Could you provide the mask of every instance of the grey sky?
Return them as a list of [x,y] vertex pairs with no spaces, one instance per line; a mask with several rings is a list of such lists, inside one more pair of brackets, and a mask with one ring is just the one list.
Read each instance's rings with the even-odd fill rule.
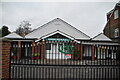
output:
[[[2,5],[1,9],[2,7],[2,23],[0,23],[0,27],[1,26],[5,25],[9,27],[10,31],[14,31],[17,28],[21,21],[26,20],[30,21],[32,29],[34,29],[41,26],[42,25],[58,17],[62,19],[72,25],[78,29],[82,31],[91,37],[95,36],[96,35],[101,32],[104,28],[106,21],[106,13],[113,9],[116,3],[114,2],[2,2],[4,3],[0,3],[0,5]],[[0,14],[1,15],[1,12]],[[1,16],[0,17],[1,19]]]

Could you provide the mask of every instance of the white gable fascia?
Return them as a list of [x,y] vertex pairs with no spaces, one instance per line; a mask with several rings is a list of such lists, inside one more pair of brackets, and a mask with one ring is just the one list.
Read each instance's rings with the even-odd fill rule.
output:
[[92,40],[97,41],[113,41],[110,39],[102,33],[101,33],[99,34],[92,39]]
[[78,43],[82,43],[80,41],[76,40],[75,39],[75,38],[69,35],[58,30],[56,31],[55,31],[46,35],[43,36],[34,42],[37,42],[46,38],[50,36],[54,35],[58,33],[64,36],[65,36],[70,39]]
[[62,32],[62,31],[56,30],[58,31],[55,31],[46,35],[43,36],[39,39],[44,39],[50,36],[54,35],[58,33],[62,35],[67,37],[68,38],[72,40],[76,39],[75,38],[69,35]]
[[85,34],[72,26],[69,24],[58,18],[56,19],[55,19],[49,22],[41,27],[37,29],[25,36],[27,38],[39,38],[50,33],[54,31],[58,31],[56,30],[62,31],[62,32],[67,34],[75,38],[76,39],[83,39],[88,40],[91,38]]

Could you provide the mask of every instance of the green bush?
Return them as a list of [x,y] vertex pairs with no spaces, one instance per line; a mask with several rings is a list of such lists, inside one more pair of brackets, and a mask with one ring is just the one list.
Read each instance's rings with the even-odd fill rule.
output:
[[40,53],[32,53],[32,56],[36,57],[34,56],[40,56]]
[[40,53],[38,53],[38,56],[40,56]]
[[74,56],[77,57],[80,55],[80,50],[79,52],[76,48],[74,51]]
[[36,54],[32,53],[32,57],[36,56],[34,55]]
[[16,56],[17,56],[18,49],[17,48],[13,48],[13,55]]

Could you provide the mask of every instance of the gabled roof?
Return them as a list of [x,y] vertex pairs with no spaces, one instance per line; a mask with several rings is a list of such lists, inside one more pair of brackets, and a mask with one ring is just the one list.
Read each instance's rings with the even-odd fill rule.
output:
[[115,5],[120,6],[120,1]]
[[120,6],[120,1],[117,3],[116,4],[112,10],[107,13],[107,15],[110,14],[109,18],[112,17],[113,14],[117,6]]
[[88,40],[91,38],[89,36],[77,29],[71,25],[59,18],[57,18],[47,23],[36,29],[32,32],[26,35],[25,38],[38,38],[38,39],[45,35],[46,35],[55,31],[60,31],[75,38],[75,39],[79,39]]
[[11,33],[3,37],[3,38],[7,38],[11,39],[16,38],[20,39],[24,38],[19,35],[13,32],[14,33]]
[[99,34],[91,39],[94,41],[113,41],[111,39],[106,36],[102,33]]
[[62,35],[67,37],[68,38],[72,40],[76,39],[75,38],[69,35],[62,32],[63,31],[56,30],[58,31],[55,31],[51,33],[45,35],[40,38],[43,39],[44,39],[50,36],[54,35],[58,33]]

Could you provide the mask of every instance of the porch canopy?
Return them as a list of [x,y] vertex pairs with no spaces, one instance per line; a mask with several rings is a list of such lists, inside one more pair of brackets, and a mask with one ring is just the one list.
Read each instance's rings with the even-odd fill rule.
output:
[[25,38],[21,36],[14,32],[13,32],[1,38],[4,39],[10,39],[12,41],[33,41],[35,39],[33,38],[32,38],[28,39],[30,38]]
[[120,45],[118,43],[114,42],[109,38],[102,33],[99,34],[92,38],[91,39],[90,41],[82,41],[82,44],[93,45],[93,44],[96,45],[107,45],[105,46],[110,45],[117,45],[115,46]]

